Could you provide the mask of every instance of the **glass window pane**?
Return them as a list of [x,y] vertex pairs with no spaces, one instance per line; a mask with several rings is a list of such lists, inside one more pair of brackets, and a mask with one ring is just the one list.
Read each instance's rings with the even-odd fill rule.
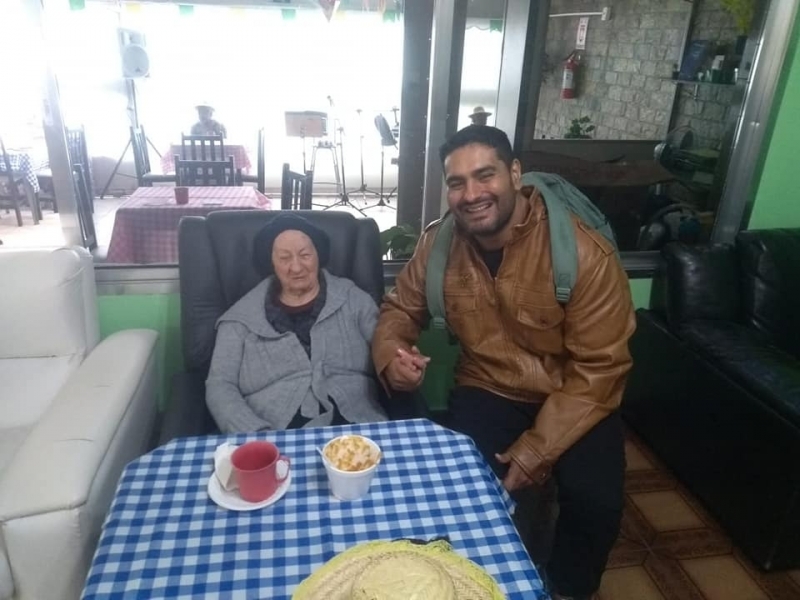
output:
[[622,250],[653,250],[676,238],[689,243],[709,240],[727,172],[727,163],[748,79],[748,58],[760,35],[757,18],[749,27],[749,34],[744,36],[733,15],[716,2],[625,2],[613,4],[610,19],[603,18],[597,5],[573,0],[552,0],[547,27],[543,68],[533,139],[525,141],[524,168],[557,172],[582,189],[609,218]]
[[[334,208],[374,218],[382,230],[396,223],[397,143],[403,55],[403,16],[398,3],[341,5],[329,20],[313,2],[304,7],[275,8],[198,5],[189,10],[170,3],[109,2],[88,0],[84,3],[47,2],[48,34],[66,128],[83,129],[90,159],[99,257],[117,263],[175,262],[178,220],[181,214],[204,214],[222,208],[281,208],[283,164],[298,173],[313,169],[313,208]],[[221,193],[209,189],[191,193],[187,208],[174,204],[175,154],[182,154],[181,134],[188,134],[200,117],[195,107],[204,102],[215,108],[213,118],[226,128],[225,157],[232,155],[246,190]],[[149,69],[148,76],[125,80],[120,38],[145,47]],[[286,112],[321,112],[325,131],[303,135],[287,126]],[[149,165],[137,166],[130,140],[134,116],[144,131],[139,156],[146,152]],[[32,101],[19,97],[17,104],[24,110],[41,106],[41,90],[27,85]],[[31,121],[41,124],[41,115],[21,115],[2,110],[16,124]],[[259,183],[259,130],[264,130],[263,184]],[[13,38],[0,34],[0,40],[13,46]],[[239,187],[234,177],[223,187]],[[0,101],[15,100],[2,91]]]

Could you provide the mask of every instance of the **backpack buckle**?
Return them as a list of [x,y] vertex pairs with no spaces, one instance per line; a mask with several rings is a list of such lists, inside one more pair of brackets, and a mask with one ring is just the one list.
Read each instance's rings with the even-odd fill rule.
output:
[[555,294],[557,301],[561,304],[565,304],[569,302],[571,295],[571,288],[567,287],[563,287],[557,286],[555,290]]
[[447,324],[445,319],[441,317],[437,316],[436,317],[432,317],[431,322],[432,328],[438,330],[442,330],[447,328]]

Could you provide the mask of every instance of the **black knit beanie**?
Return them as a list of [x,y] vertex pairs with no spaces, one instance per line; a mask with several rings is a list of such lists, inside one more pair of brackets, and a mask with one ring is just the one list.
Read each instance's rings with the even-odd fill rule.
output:
[[318,255],[320,269],[326,266],[330,255],[330,240],[327,234],[304,218],[296,215],[281,214],[269,221],[255,237],[253,245],[253,266],[262,277],[266,277],[274,273],[272,258],[272,252],[275,239],[283,232],[289,230],[301,231],[309,237],[314,245]]

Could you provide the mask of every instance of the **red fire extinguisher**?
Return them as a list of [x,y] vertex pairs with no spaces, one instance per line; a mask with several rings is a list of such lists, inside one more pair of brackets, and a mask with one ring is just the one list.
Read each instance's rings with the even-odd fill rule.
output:
[[575,86],[576,80],[576,74],[579,64],[579,62],[575,52],[572,52],[567,58],[564,63],[563,72],[561,94],[561,99],[574,99],[576,96],[576,90]]

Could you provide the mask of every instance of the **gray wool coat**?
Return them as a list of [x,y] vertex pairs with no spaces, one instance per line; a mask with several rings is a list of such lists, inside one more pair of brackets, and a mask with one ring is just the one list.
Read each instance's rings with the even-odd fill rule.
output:
[[224,433],[285,429],[299,410],[304,417],[312,419],[304,427],[329,425],[334,417],[329,397],[334,399],[343,417],[352,422],[371,422],[388,420],[378,401],[378,389],[371,357],[370,346],[378,316],[378,309],[371,297],[349,280],[334,276],[323,270],[327,286],[326,301],[311,331],[311,358],[307,354],[294,333],[277,333],[266,318],[264,305],[272,277],[267,278],[230,308],[217,322],[217,336],[206,386],[206,402],[217,424]]

